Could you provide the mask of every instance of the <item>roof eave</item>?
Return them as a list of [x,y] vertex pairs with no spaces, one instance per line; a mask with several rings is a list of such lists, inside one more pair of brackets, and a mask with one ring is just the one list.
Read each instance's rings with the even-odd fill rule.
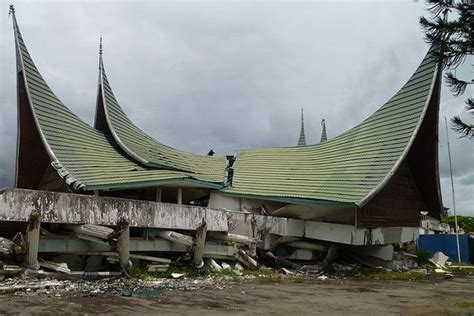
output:
[[412,135],[405,149],[397,161],[389,172],[383,180],[364,197],[355,204],[360,208],[364,206],[382,190],[387,184],[396,172],[408,154],[409,150],[410,150],[425,117],[425,115],[432,99],[434,89],[436,85],[437,80],[439,80],[439,62],[434,69],[433,78],[430,88],[429,94],[427,98],[415,130]]

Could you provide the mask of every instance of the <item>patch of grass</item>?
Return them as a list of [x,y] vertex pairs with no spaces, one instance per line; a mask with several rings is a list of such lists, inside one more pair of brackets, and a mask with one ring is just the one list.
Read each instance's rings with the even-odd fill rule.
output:
[[470,308],[474,308],[474,301],[468,301],[464,302],[460,302],[456,303],[456,306],[460,308],[464,308],[468,309]]
[[220,271],[210,271],[210,269],[207,273],[210,275],[217,277],[234,277],[239,276],[232,270],[228,269],[224,269]]
[[243,275],[251,275],[261,277],[271,277],[278,276],[279,274],[273,270],[270,269],[260,268],[256,270],[245,270],[243,271]]
[[432,265],[434,264],[428,263],[427,263],[420,265],[419,268],[424,269],[426,269],[428,273],[433,273],[435,269],[436,268]]
[[296,284],[305,283],[305,279],[302,277],[293,277],[289,279],[292,283],[298,283]]
[[281,275],[274,271],[275,270],[261,268],[260,269],[254,270],[247,270],[243,271],[243,275],[249,275],[258,277],[260,283],[269,284],[281,283],[282,279]]
[[372,279],[377,280],[399,280],[403,281],[416,280],[423,278],[425,276],[423,273],[410,271],[406,272],[397,272],[377,271],[370,271],[364,274],[368,278]]
[[418,251],[416,255],[417,255],[418,260],[418,265],[421,265],[430,264],[429,259],[431,258],[431,254],[429,252],[425,251]]

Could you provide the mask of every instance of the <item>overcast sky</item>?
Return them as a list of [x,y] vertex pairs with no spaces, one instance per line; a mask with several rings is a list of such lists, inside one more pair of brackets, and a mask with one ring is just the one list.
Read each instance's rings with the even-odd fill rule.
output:
[[[318,2],[240,2],[74,1],[63,2],[14,1],[21,31],[34,61],[47,82],[62,101],[85,121],[92,124],[96,97],[98,46],[99,35],[103,35],[105,67],[116,96],[127,114],[139,127],[165,144],[184,150],[205,154],[212,147],[219,155],[232,154],[235,149],[295,145],[299,137],[300,107],[304,108],[307,143],[316,143],[321,136],[320,120],[326,118],[328,137],[332,138],[358,124],[388,100],[409,78],[427,51],[417,17],[426,14],[423,1],[400,1]],[[0,20],[0,186],[13,186],[16,136],[15,52],[11,20],[7,15],[9,2],[1,0]],[[459,138],[450,131],[458,213],[474,215],[474,141]],[[453,98],[444,87],[441,107],[440,154],[440,170],[444,204],[452,208],[443,116],[463,114],[464,98]],[[458,75],[471,79],[474,71],[472,58],[458,70]],[[472,95],[474,91],[468,90],[465,95]]]

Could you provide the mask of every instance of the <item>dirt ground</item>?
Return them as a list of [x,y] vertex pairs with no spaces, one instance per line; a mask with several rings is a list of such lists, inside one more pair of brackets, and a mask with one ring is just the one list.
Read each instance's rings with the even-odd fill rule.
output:
[[317,280],[313,277],[276,283],[259,281],[230,283],[223,288],[209,287],[195,291],[167,290],[157,293],[155,297],[128,297],[106,294],[95,296],[77,296],[63,297],[31,296],[21,297],[10,295],[0,296],[0,314],[12,315],[19,314],[27,315],[32,314],[88,314],[141,315],[156,314],[179,315],[211,315],[234,314],[239,315],[262,314],[285,315],[343,314],[386,315],[392,314],[415,315],[474,315],[474,276],[444,280],[398,281],[350,280]]

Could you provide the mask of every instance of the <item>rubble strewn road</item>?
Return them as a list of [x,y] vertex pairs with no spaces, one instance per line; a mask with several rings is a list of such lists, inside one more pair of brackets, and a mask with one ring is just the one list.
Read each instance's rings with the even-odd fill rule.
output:
[[30,295],[26,293],[8,294],[0,296],[0,314],[94,314],[106,314],[125,315],[129,314],[218,315],[226,313],[246,315],[253,314],[299,315],[312,314],[371,314],[440,315],[453,314],[468,315],[474,313],[474,275],[446,280],[390,281],[358,280],[352,279],[327,279],[323,281],[312,277],[279,280],[253,278],[249,279],[213,281],[209,279],[165,280],[164,283],[157,283],[146,290],[143,283],[130,286],[142,286],[130,297],[126,297],[127,293],[97,290],[91,282],[81,284],[90,288],[66,290],[72,285],[66,284],[59,290],[44,291],[41,295]]

